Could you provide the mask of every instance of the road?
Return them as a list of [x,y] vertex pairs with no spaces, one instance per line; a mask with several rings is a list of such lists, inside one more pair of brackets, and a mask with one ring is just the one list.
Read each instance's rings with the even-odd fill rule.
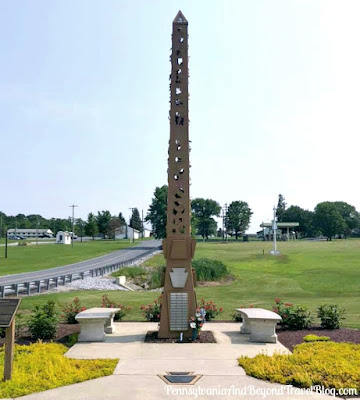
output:
[[28,282],[40,281],[65,275],[78,274],[97,268],[105,267],[114,264],[130,260],[136,257],[140,257],[148,252],[152,249],[158,248],[161,244],[161,240],[149,240],[143,242],[136,246],[124,249],[105,255],[80,262],[59,267],[25,273],[8,275],[6,276],[0,277],[0,286],[6,286],[25,283]]

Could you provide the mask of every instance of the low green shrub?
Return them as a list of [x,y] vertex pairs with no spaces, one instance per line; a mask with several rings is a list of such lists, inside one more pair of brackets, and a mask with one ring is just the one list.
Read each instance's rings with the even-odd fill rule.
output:
[[339,306],[335,305],[329,305],[325,304],[318,307],[318,317],[320,318],[321,322],[321,327],[327,329],[339,329],[341,319],[344,319],[343,315],[345,314],[345,310],[341,309]]
[[303,338],[304,342],[320,342],[329,341],[331,340],[330,337],[324,336],[319,336],[310,334],[308,335],[307,335]]
[[218,281],[227,278],[229,275],[229,271],[225,264],[220,261],[206,258],[199,258],[192,261],[192,266],[196,272],[196,276],[198,281]]
[[275,354],[271,356],[263,354],[260,354],[252,358],[246,357],[240,357],[238,360],[240,366],[244,368],[247,374],[260,379],[287,385],[293,385],[306,388],[317,385],[337,390],[343,388],[356,388],[359,392],[360,388],[360,345],[348,343],[336,343],[331,341],[325,342],[303,343],[295,347],[293,353],[289,355],[285,354]]
[[131,307],[116,303],[115,301],[109,299],[107,294],[102,295],[102,306],[100,307],[107,308],[120,308],[120,311],[116,312],[114,316],[114,321],[117,322],[121,321],[123,318],[127,313],[127,312],[131,310]]
[[75,318],[77,314],[85,310],[86,310],[86,308],[81,306],[80,300],[77,296],[73,301],[69,303],[62,306],[62,316],[66,324],[76,324],[77,322]]
[[65,344],[69,348],[73,346],[78,342],[78,338],[79,334],[78,331],[67,336]]
[[282,320],[279,324],[284,327],[291,330],[296,330],[307,329],[311,326],[312,319],[309,308],[305,306],[296,306],[291,303],[284,303],[278,298],[276,298],[274,308],[273,306],[273,311],[281,316]]
[[[84,360],[71,359],[64,356],[68,349],[66,346],[55,343],[38,343],[27,346],[21,346],[15,345],[14,367],[12,380],[4,382],[0,380],[0,398],[13,398],[58,387],[76,383],[105,376],[111,375],[116,367],[118,360],[114,359]],[[0,376],[3,377],[4,355],[4,346],[0,350]]]
[[55,302],[49,301],[42,306],[36,306],[32,312],[29,321],[29,329],[32,336],[34,339],[49,340],[54,339],[56,335],[57,326],[57,318],[55,310]]

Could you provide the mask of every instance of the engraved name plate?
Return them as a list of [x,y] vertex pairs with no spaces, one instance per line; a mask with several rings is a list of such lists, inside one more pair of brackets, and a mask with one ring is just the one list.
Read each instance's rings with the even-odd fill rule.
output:
[[188,293],[170,293],[170,331],[185,331],[189,329],[188,305]]

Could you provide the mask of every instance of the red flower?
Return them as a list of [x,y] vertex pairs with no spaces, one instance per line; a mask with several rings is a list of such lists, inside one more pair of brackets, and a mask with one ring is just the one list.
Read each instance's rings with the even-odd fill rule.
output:
[[284,303],[284,305],[289,307],[293,306],[293,303]]
[[275,298],[275,303],[278,304],[281,302],[280,298]]

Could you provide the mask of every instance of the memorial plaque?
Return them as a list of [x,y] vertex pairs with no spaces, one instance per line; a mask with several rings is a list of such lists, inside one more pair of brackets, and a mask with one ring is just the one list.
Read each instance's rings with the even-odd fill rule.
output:
[[20,303],[20,299],[0,299],[0,327],[2,328],[6,328],[10,326],[14,318]]
[[188,293],[170,293],[170,331],[184,331],[188,330],[189,325],[188,306]]

